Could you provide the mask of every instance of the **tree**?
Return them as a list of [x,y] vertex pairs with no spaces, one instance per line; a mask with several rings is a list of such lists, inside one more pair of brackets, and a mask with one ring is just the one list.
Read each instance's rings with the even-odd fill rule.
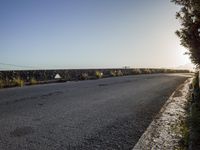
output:
[[188,49],[187,55],[188,54],[189,54],[192,62],[198,66],[200,66],[200,0],[171,0],[171,1],[180,6],[181,6],[180,11],[176,13],[176,18],[180,20],[181,24],[181,28],[177,31],[176,32],[177,36],[180,38],[181,44],[182,45]]

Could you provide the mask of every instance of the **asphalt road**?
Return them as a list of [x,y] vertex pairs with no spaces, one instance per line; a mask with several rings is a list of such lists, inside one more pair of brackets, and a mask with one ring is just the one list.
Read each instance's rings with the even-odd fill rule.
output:
[[159,111],[164,103],[176,88],[187,79],[188,75],[180,74],[157,74],[153,75],[139,75],[123,77],[110,78],[86,81],[70,82],[54,84],[30,86],[19,88],[4,89],[0,90],[0,150],[53,150],[76,149],[129,149],[133,148],[137,141]]

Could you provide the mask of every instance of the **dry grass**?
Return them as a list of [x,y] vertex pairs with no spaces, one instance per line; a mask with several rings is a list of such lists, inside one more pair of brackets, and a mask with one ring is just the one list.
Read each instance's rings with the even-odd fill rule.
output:
[[32,85],[37,84],[38,83],[36,79],[35,78],[31,78],[30,83]]
[[13,80],[13,84],[16,86],[20,86],[20,87],[24,86],[24,81],[22,80],[18,77],[19,78],[17,78]]
[[103,77],[103,73],[99,71],[96,71],[95,74],[96,78],[98,78],[98,79]]

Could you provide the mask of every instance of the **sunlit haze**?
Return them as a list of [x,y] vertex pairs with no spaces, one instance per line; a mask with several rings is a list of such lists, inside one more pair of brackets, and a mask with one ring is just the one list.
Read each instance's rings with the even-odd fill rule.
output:
[[123,1],[119,0],[101,0],[97,1],[91,0],[38,0],[21,0],[15,1],[5,0],[1,0],[0,5],[0,69],[27,69],[31,68],[40,69],[47,69],[62,68],[66,69],[77,68],[111,68],[115,67],[119,68],[124,66],[139,67],[164,68],[162,67],[173,68],[190,63],[188,56],[183,54],[187,51],[181,45],[174,32],[180,27],[178,22],[175,17],[175,12],[180,9],[168,0],[127,0]]

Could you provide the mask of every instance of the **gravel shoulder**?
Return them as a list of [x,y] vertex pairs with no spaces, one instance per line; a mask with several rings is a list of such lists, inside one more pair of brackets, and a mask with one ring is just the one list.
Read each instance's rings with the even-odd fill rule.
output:
[[181,129],[188,116],[187,110],[188,104],[189,84],[191,83],[191,79],[188,79],[184,84],[180,85],[177,89],[170,97],[166,102],[159,113],[146,130],[137,143],[134,147],[133,150],[152,150],[156,149],[163,150],[169,150],[180,149],[180,141],[184,138],[182,132],[181,134]]

